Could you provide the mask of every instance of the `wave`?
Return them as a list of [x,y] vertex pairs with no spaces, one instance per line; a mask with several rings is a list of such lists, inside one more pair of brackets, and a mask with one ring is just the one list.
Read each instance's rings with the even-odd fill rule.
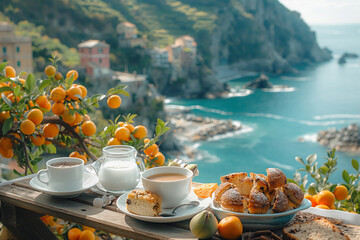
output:
[[[354,120],[353,118],[344,120],[345,119],[340,120],[324,121],[316,121],[300,120],[292,118],[282,116],[274,114],[262,113],[245,113],[244,115],[252,117],[261,117],[274,119],[279,120],[284,120],[290,122],[294,122],[299,123],[304,125],[313,126],[328,126],[333,125],[348,124],[353,122]],[[323,120],[321,119],[315,119],[318,120]],[[317,116],[320,117],[322,116]]]
[[[242,128],[236,131],[224,133],[225,134],[220,134],[212,137],[207,140],[208,141],[215,141],[227,138],[230,138],[236,135],[238,135],[254,131],[254,129],[252,127],[244,125],[242,125]],[[241,123],[235,121],[232,123],[241,125]]]
[[293,92],[297,89],[293,87],[276,87],[276,86],[275,84],[274,88],[270,88],[262,89],[262,91],[267,92]]
[[301,142],[317,142],[317,135],[316,133],[314,134],[306,134],[302,136],[300,136],[298,140]]
[[308,79],[308,77],[295,77],[285,76],[281,76],[280,79],[290,81],[307,81]]
[[206,112],[216,113],[222,115],[227,115],[225,116],[232,115],[234,114],[232,112],[228,112],[216,109],[208,108],[198,105],[185,106],[177,105],[166,105],[166,108],[172,109],[185,110],[200,110]]
[[255,91],[247,89],[242,89],[240,90],[232,91],[225,96],[225,98],[240,97],[244,97],[249,95],[253,93]]
[[360,119],[360,114],[327,114],[329,115],[323,115],[315,116],[312,118],[316,120],[333,119],[345,119],[343,118],[350,119]]

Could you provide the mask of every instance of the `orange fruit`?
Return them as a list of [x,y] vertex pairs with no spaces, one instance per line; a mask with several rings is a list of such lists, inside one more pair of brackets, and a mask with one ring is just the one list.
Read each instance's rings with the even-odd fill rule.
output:
[[315,207],[317,208],[326,209],[331,209],[326,205],[323,204],[319,204]]
[[83,230],[89,230],[93,232],[97,231],[93,228],[86,226],[83,225]]
[[63,231],[63,227],[64,229],[63,225],[61,225],[59,224],[56,228],[56,232],[60,235],[62,235]]
[[49,215],[45,215],[39,218],[45,223],[43,224],[50,225],[51,221],[52,223],[54,219],[55,218]]
[[90,230],[85,230],[81,232],[79,240],[95,240],[95,234]]
[[50,99],[55,102],[60,102],[64,100],[66,95],[66,93],[64,89],[59,87],[57,87],[52,90],[50,95]]
[[33,132],[34,134],[35,129],[35,125],[31,120],[27,119],[25,119],[25,121],[24,119],[20,125],[20,130],[23,134],[28,135],[32,134]]
[[333,193],[336,199],[340,201],[343,200],[344,200],[348,197],[349,193],[347,188],[345,186],[341,185],[338,186],[337,185]]
[[4,121],[10,117],[10,112],[8,111],[2,111],[0,114],[0,122],[2,123],[6,122]]
[[114,109],[120,107],[121,103],[121,99],[120,96],[116,95],[112,95],[110,96],[109,96],[107,100],[107,104],[109,107]]
[[75,120],[69,125],[73,126],[79,124],[81,121],[82,123],[83,118],[82,115],[81,115],[78,113],[73,114],[75,115]]
[[121,121],[117,123],[119,124],[118,125],[121,127],[123,127],[125,123]]
[[90,119],[89,115],[85,114],[83,117],[83,121],[89,121]]
[[64,104],[61,102],[55,102],[52,106],[52,112],[56,115],[60,116],[61,115],[65,112],[66,108]]
[[[165,156],[160,152],[156,153],[153,157],[150,158],[154,161],[153,162],[160,166],[162,166],[164,164],[165,160]],[[153,160],[154,159],[156,160]]]
[[43,108],[45,109],[41,111],[43,112],[47,112],[51,110],[51,103],[50,104],[49,100]]
[[132,124],[128,123],[124,124],[123,127],[125,127],[129,129],[130,133],[132,133],[133,132],[135,128]]
[[121,145],[121,142],[116,138],[111,138],[107,143],[108,146],[115,145]]
[[71,70],[67,72],[66,77],[66,78],[70,78],[72,75],[73,77],[74,82],[78,77],[79,74],[78,73],[76,70]]
[[79,158],[83,160],[85,165],[87,163],[87,159],[83,154],[82,156],[81,154],[76,157]]
[[31,120],[35,125],[39,125],[42,122],[43,118],[43,114],[41,110],[37,109],[34,109],[30,110],[30,111],[27,116],[27,119]]
[[95,124],[91,121],[86,121],[82,123],[81,128],[82,131],[84,135],[89,136],[90,136],[94,135],[96,131],[96,127]]
[[44,71],[47,76],[50,77],[54,76],[56,73],[56,68],[54,66],[50,65],[46,66],[46,67]]
[[35,146],[40,146],[44,144],[45,142],[45,136],[41,134],[37,134],[36,137],[32,136],[30,137],[32,142]]
[[87,90],[86,87],[85,87],[82,85],[78,85],[78,89],[79,87],[82,93],[81,92],[81,97],[84,98],[85,98],[87,94]]
[[63,79],[63,77],[61,73],[59,72],[57,73],[56,73],[54,78],[56,79],[54,80],[58,80],[58,81],[62,79]]
[[43,128],[43,132],[46,138],[51,138],[56,137],[59,133],[59,129],[57,125],[49,123],[47,123]]
[[22,78],[19,78],[19,80],[22,86],[24,87],[25,85],[26,80]]
[[322,191],[318,193],[317,202],[318,204],[322,204],[328,206],[328,207],[332,206],[335,202],[335,197],[333,193],[327,190],[322,190]]
[[9,138],[4,137],[0,138],[0,148],[2,148],[4,150],[8,150],[12,149],[13,145],[11,139]]
[[69,230],[67,236],[69,240],[79,240],[80,238],[80,236],[82,232],[80,229],[76,228],[73,228]]
[[312,204],[312,207],[315,207],[317,204],[315,197],[309,194],[305,194],[304,197],[306,199],[310,200]]
[[336,208],[336,206],[334,204],[330,206],[330,208],[331,210],[335,210]]
[[76,151],[72,151],[74,152],[70,153],[69,157],[77,157],[81,154],[80,153]]
[[22,99],[20,98],[22,97],[18,96],[15,97],[13,93],[10,93],[7,97],[8,99],[14,103],[15,101],[18,102]]
[[243,231],[243,227],[241,222],[240,219],[234,216],[228,216],[230,217],[226,217],[221,220],[218,225],[218,232],[222,238],[229,240],[233,240],[238,238],[242,235]]
[[70,99],[74,100],[78,100],[79,98],[80,95],[81,97],[82,93],[82,92],[80,88],[78,87],[71,87],[71,88],[67,90],[67,93]]
[[120,141],[129,141],[130,139],[130,132],[128,128],[124,127],[120,127],[116,129],[115,133],[115,137]]
[[79,126],[76,126],[74,129],[75,132],[78,133],[80,132],[80,130]]
[[202,184],[198,186],[193,189],[194,193],[200,198],[206,198],[211,197],[212,193],[217,189],[218,185],[217,183],[210,183],[206,184]]
[[5,69],[5,75],[6,77],[15,78],[16,76],[16,72],[14,68],[10,66],[6,66]]
[[76,118],[75,114],[71,114],[70,110],[68,109],[66,109],[63,114],[62,117],[64,122],[67,122],[65,123],[70,124],[74,122]]
[[45,96],[40,96],[36,99],[35,103],[40,107],[45,108],[48,103],[47,97]]
[[0,149],[0,151],[1,155],[5,158],[12,158],[13,156],[13,149],[6,150]]
[[146,137],[147,135],[147,130],[145,126],[139,125],[140,126],[136,126],[134,130],[133,136],[138,139],[141,139]]
[[147,155],[151,156],[155,156],[159,151],[159,146],[158,148],[157,144],[153,144],[149,146],[144,149],[144,153]]

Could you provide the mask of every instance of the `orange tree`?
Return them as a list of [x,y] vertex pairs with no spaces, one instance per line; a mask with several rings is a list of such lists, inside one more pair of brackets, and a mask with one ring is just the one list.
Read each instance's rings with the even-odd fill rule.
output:
[[[79,73],[75,70],[71,70],[64,76],[58,71],[57,66],[58,59],[50,59],[53,64],[46,67],[44,71],[45,78],[36,80],[33,74],[22,73],[16,74],[15,69],[5,63],[0,63],[0,91],[1,97],[0,102],[1,106],[0,117],[0,154],[6,158],[15,158],[20,166],[24,168],[25,174],[34,173],[37,169],[37,163],[41,160],[44,153],[55,153],[60,148],[75,150],[69,155],[83,159],[86,163],[89,158],[94,162],[101,153],[101,148],[107,145],[130,145],[135,147],[146,162],[147,167],[163,165],[165,161],[164,155],[160,152],[157,144],[160,136],[166,133],[169,129],[164,121],[158,119],[154,135],[149,138],[147,129],[143,126],[134,126],[133,120],[137,115],[118,116],[114,121],[109,120],[108,126],[102,131],[96,131],[96,126],[87,114],[95,108],[99,108],[99,102],[107,98],[107,103],[110,108],[118,108],[121,104],[121,95],[129,96],[124,85],[119,85],[108,90],[106,94],[96,94],[92,96],[87,96],[87,89],[76,82]],[[26,79],[21,77],[27,75]]]

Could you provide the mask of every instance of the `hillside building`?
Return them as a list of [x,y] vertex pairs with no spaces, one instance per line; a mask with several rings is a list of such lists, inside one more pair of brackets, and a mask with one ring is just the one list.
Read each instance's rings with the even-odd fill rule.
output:
[[5,61],[9,63],[9,65],[13,66],[18,74],[22,71],[27,72],[32,72],[33,68],[32,43],[31,37],[24,37],[16,36],[14,30],[14,26],[13,26],[6,22],[0,22],[0,62],[5,62]]
[[96,40],[87,40],[87,41],[80,43],[78,46],[80,57],[80,63],[83,68],[85,68],[87,75],[94,77],[102,75],[111,73],[110,66],[110,45],[102,41]]
[[129,47],[131,48],[136,47],[140,47],[144,48],[146,45],[146,40],[141,37],[137,35],[138,31],[136,27],[133,23],[127,22],[122,22],[117,25],[117,32],[119,35],[119,46],[122,47]]
[[168,49],[155,47],[155,48],[150,51],[151,61],[152,61],[152,65],[156,67],[161,67],[165,68],[170,66],[169,61],[169,53]]

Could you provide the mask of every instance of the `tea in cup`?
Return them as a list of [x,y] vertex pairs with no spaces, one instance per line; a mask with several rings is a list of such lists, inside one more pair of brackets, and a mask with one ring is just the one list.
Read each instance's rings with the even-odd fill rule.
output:
[[142,175],[142,183],[145,190],[158,194],[161,198],[163,208],[170,208],[175,207],[188,197],[189,193],[190,195],[193,173],[191,170],[185,168],[173,166],[168,166],[164,167],[157,167],[146,170]]
[[[83,159],[68,157],[61,157],[59,158],[55,158],[50,160],[46,162],[46,169],[41,170],[37,173],[37,177],[39,181],[47,185],[48,189],[53,191],[64,192],[68,192],[81,190],[83,187],[84,163]],[[47,181],[41,176],[43,175],[47,175]]]

